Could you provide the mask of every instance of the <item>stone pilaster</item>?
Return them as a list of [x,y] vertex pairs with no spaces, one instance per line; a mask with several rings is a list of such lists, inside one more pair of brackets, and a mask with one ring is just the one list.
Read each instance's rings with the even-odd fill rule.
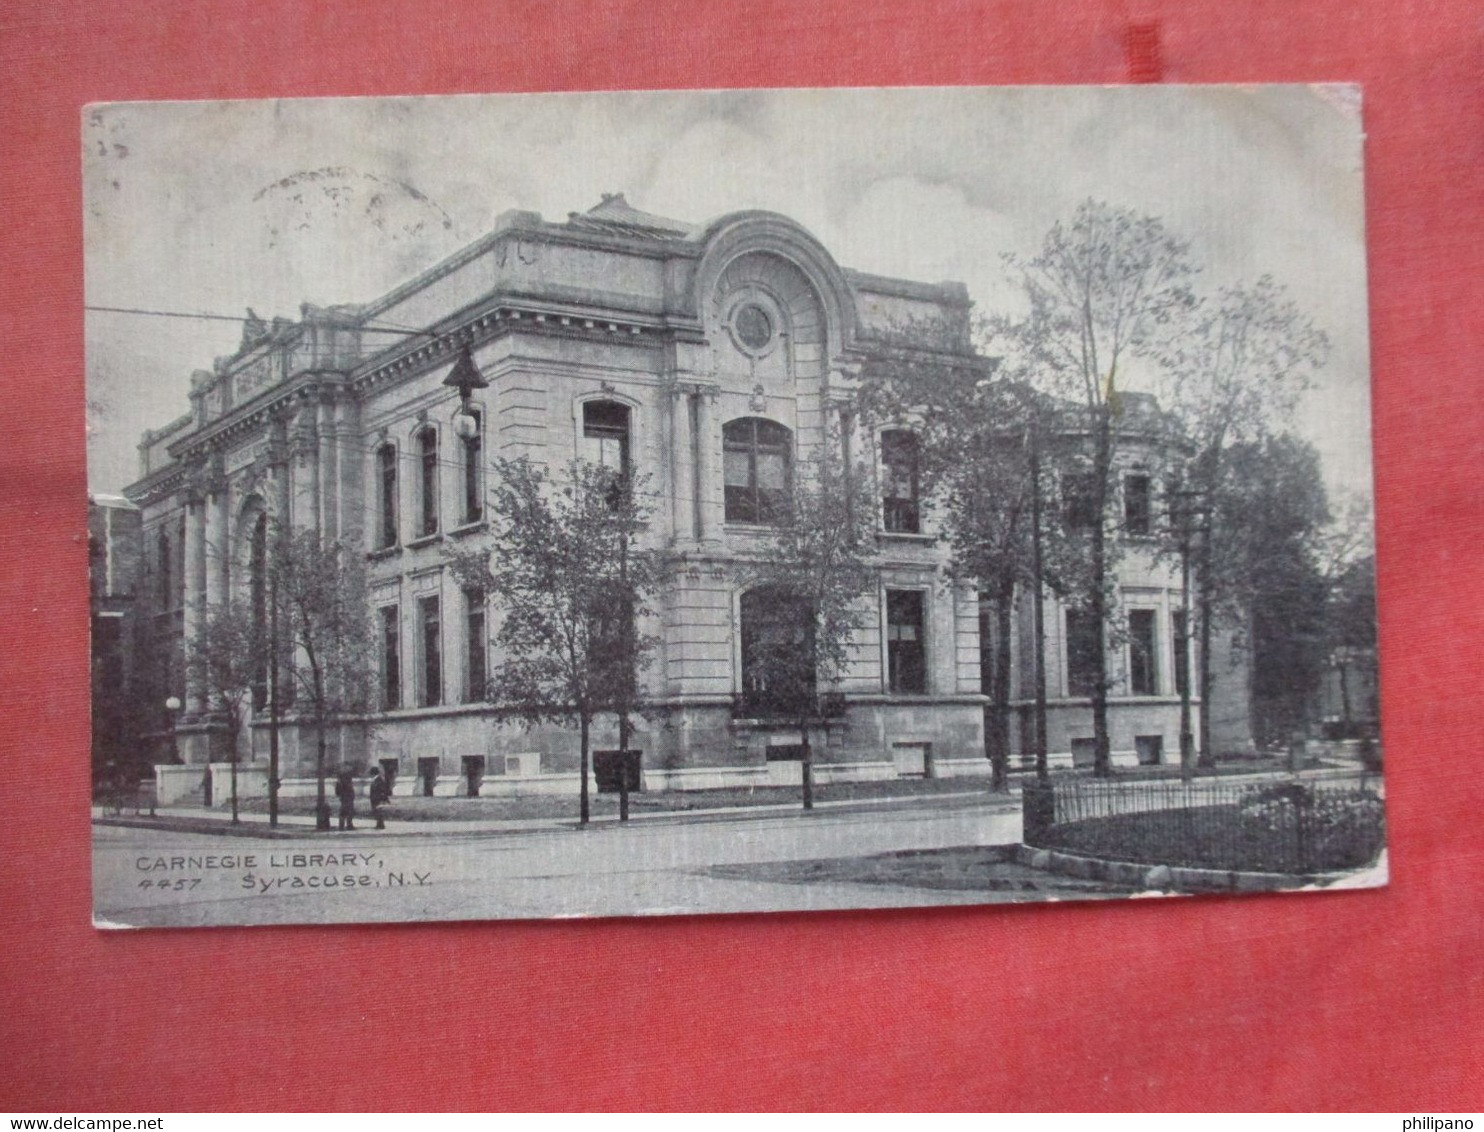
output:
[[300,406],[292,432],[292,457],[291,464],[292,490],[292,527],[297,530],[320,530],[319,499],[319,455],[317,429],[318,407],[312,402],[306,402]]
[[204,511],[204,594],[205,610],[210,611],[219,608],[229,596],[230,552],[228,522],[229,492],[220,452],[214,453],[207,466],[205,492],[202,504]]
[[337,457],[337,441],[336,404],[332,394],[327,391],[322,394],[317,410],[317,433],[316,488],[319,529],[326,539],[339,539],[341,531],[339,497],[339,473]]
[[193,483],[187,492],[185,501],[186,527],[183,579],[183,640],[185,664],[186,712],[194,717],[204,714],[206,708],[204,690],[194,670],[193,655],[198,641],[206,594],[207,569],[206,564],[206,501],[198,483]]

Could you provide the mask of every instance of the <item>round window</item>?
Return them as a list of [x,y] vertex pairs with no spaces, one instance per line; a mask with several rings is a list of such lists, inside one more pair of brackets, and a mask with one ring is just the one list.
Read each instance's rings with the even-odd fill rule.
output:
[[773,336],[773,323],[767,312],[757,303],[750,303],[741,307],[734,316],[734,331],[739,342],[746,348],[753,351],[763,350],[771,341]]

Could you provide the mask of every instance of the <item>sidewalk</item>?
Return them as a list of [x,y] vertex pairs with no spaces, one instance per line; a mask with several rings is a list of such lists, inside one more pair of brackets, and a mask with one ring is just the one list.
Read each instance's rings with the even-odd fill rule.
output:
[[[100,825],[267,839],[290,839],[316,834],[313,816],[299,814],[281,815],[277,827],[270,826],[266,813],[241,810],[239,824],[232,825],[229,809],[194,806],[157,806],[154,816],[134,813],[127,806],[121,815],[108,806],[93,805],[92,820]],[[353,834],[395,837],[449,835],[477,836],[578,829],[575,796],[571,814],[558,817],[415,820],[388,818],[386,830],[376,830],[368,808],[359,810]],[[1034,780],[1029,772],[1012,773],[1007,794],[991,796],[984,787],[932,794],[906,794],[875,798],[815,800],[814,810],[843,812],[884,806],[911,807],[979,797],[994,810],[1019,810],[1022,783]],[[630,813],[630,822],[686,824],[701,821],[736,821],[805,813],[799,800],[695,809]],[[1197,783],[1214,782],[1240,784],[1289,779],[1288,771],[1262,770],[1253,772],[1195,779]],[[1354,770],[1327,768],[1302,771],[1299,777],[1308,780],[1349,777]],[[589,827],[621,825],[616,814],[605,814],[592,817]],[[1128,785],[1178,783],[1178,777],[1127,779]]]
[[[267,813],[240,811],[238,825],[232,825],[230,810],[197,806],[156,806],[155,815],[113,812],[111,806],[92,806],[93,823],[100,825],[271,839],[297,838],[317,833],[312,815],[280,815],[277,827],[270,826]],[[403,820],[388,818],[385,830],[377,830],[369,811],[358,812],[353,833],[386,836],[511,834],[524,832],[566,830],[578,827],[573,798],[573,816],[556,818],[487,818],[467,820]],[[805,813],[799,801],[701,809],[632,813],[629,822],[647,824],[662,822],[684,824],[699,820],[736,820]],[[976,797],[995,804],[995,809],[1019,809],[1019,791],[1013,787],[1009,793],[996,797],[982,789],[924,795],[901,795],[868,799],[815,800],[814,810],[835,811],[891,805],[909,806]],[[590,826],[621,825],[616,814],[592,817]],[[332,826],[338,820],[332,811]]]

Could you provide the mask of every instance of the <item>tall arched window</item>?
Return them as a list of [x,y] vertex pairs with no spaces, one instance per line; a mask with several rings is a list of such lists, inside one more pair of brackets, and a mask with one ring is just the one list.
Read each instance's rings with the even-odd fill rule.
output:
[[779,588],[764,587],[742,593],[740,603],[742,702],[747,715],[791,714],[812,709],[816,687],[816,663],[813,611],[807,599]]
[[881,433],[883,525],[886,531],[896,533],[919,533],[921,529],[920,500],[919,496],[920,460],[918,438],[912,431],[897,429]]
[[787,509],[791,483],[792,439],[791,431],[781,424],[761,418],[749,417],[727,422],[723,428],[725,505],[725,521],[733,523],[774,524],[780,522]]
[[394,546],[399,542],[398,521],[398,481],[397,452],[395,446],[389,442],[377,448],[378,500],[378,546],[385,549]]
[[438,466],[438,438],[436,430],[430,426],[418,433],[418,447],[420,466],[419,492],[420,514],[419,536],[425,537],[436,534],[439,529]]
[[483,424],[482,415],[478,409],[470,408],[465,414],[473,423],[467,434],[462,436],[463,460],[463,524],[479,522],[483,518],[482,459],[482,440]]
[[253,527],[250,546],[249,571],[250,601],[253,621],[255,656],[252,678],[252,702],[255,712],[266,708],[268,696],[268,673],[264,646],[268,638],[267,579],[267,517],[260,513]]
[[630,454],[631,438],[629,406],[610,401],[589,401],[582,405],[583,420],[581,454],[583,459],[608,469],[614,476],[609,499],[610,506],[617,507],[625,490],[630,469]]
[[161,611],[172,609],[172,578],[171,545],[169,535],[163,531],[159,533],[157,549],[158,553],[159,602]]

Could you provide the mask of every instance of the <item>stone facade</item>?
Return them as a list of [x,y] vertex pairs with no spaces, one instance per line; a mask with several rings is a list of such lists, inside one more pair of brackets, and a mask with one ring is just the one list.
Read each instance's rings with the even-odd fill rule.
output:
[[[888,489],[880,436],[852,415],[858,372],[877,350],[923,349],[989,371],[970,345],[968,294],[961,284],[922,284],[847,271],[799,224],[770,212],[739,212],[696,226],[639,212],[616,195],[557,223],[528,212],[504,213],[487,236],[366,306],[302,309],[300,320],[247,321],[240,351],[194,376],[191,413],[141,442],[141,478],[127,493],[141,507],[144,555],[168,576],[157,619],[173,627],[172,652],[191,639],[200,609],[252,584],[254,532],[270,521],[320,531],[365,551],[384,704],[371,729],[347,725],[335,738],[330,757],[394,767],[398,788],[462,794],[475,774],[484,791],[564,789],[576,778],[576,728],[525,729],[494,723],[478,677],[500,662],[488,643],[499,609],[468,601],[445,564],[447,551],[489,538],[484,503],[492,458],[525,455],[558,469],[575,457],[621,461],[643,479],[650,504],[646,538],[666,552],[667,578],[645,628],[661,641],[645,692],[661,710],[638,727],[650,789],[789,781],[798,765],[768,760],[769,745],[797,741],[784,725],[740,710],[746,554],[766,532],[761,500],[778,468],[809,460],[831,436],[842,436],[871,473],[878,498]],[[878,523],[879,590],[862,609],[864,628],[839,687],[846,709],[816,742],[820,780],[985,772],[978,598],[943,573],[947,552],[914,502],[911,518]],[[177,737],[186,764],[222,762],[221,735],[179,667],[172,676],[186,702]],[[1119,704],[1115,748],[1158,725],[1170,751],[1168,656],[1156,697]],[[460,396],[443,382],[465,349],[489,384],[472,395],[478,437],[459,433]],[[291,716],[281,731],[284,779],[306,776],[313,764],[312,734]],[[1173,600],[1168,577],[1154,569],[1127,590],[1165,616]],[[1057,712],[1052,747],[1069,752],[1078,727],[1070,702]],[[259,717],[243,733],[241,759],[263,762],[267,727]],[[616,734],[604,723],[593,745],[616,746]]]

